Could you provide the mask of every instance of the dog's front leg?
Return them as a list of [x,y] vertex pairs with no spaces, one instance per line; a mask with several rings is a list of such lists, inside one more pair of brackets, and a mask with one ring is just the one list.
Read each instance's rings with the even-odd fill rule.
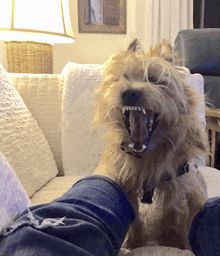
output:
[[135,221],[130,225],[129,230],[124,243],[122,247],[132,250],[136,248],[146,246],[147,244],[146,230],[145,230],[143,221],[138,217],[136,217]]
[[139,247],[147,246],[147,240],[148,242],[147,235],[144,223],[139,216],[136,216],[136,217],[133,223],[130,225],[129,230],[126,237],[122,247],[127,249],[132,250]]
[[[180,198],[180,202],[172,207],[166,207],[166,199],[163,206],[163,212],[161,221],[159,224],[160,228],[157,236],[157,240],[160,245],[175,247],[182,249],[190,249],[187,239],[187,234],[191,226],[192,221],[194,217],[199,211],[207,200],[208,198],[207,190],[205,181],[203,176],[201,172],[199,171],[197,166],[190,164],[190,172],[178,178],[178,185],[179,189],[178,193],[183,196]],[[170,198],[172,192],[168,188],[164,195],[164,198]]]
[[182,213],[181,214],[174,209],[170,208],[171,209],[166,209],[163,214],[159,225],[158,226],[158,232],[157,237],[156,239],[159,244],[159,245],[164,246],[175,247],[180,249],[184,249],[188,248],[186,236],[186,232],[184,220],[186,221],[186,216],[180,216]]
[[136,217],[133,223],[130,225],[129,230],[126,237],[122,247],[128,249],[132,250],[136,248],[146,246],[147,244],[147,234],[144,222],[140,217],[139,212],[139,203],[137,198],[138,198],[136,194],[130,193],[132,194],[131,196],[129,192],[127,194],[136,213]]

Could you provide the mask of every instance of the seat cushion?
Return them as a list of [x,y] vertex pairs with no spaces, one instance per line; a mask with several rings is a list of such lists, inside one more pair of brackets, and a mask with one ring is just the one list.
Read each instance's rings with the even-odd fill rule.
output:
[[60,197],[72,187],[74,183],[75,183],[80,179],[84,177],[82,176],[64,176],[60,177],[56,177],[50,181],[43,187],[37,192],[32,196],[31,201],[32,205],[42,204],[44,203],[48,203],[54,200],[55,199]]

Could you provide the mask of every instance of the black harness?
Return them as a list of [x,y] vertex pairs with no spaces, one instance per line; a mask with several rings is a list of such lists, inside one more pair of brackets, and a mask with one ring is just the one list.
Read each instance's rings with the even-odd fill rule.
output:
[[[142,199],[141,202],[145,204],[150,204],[152,203],[152,199],[154,191],[154,188],[150,188],[152,189],[146,189],[145,191]],[[176,177],[179,177],[189,172],[189,165],[187,162],[179,168],[176,173]],[[171,180],[172,179],[172,175],[170,174],[165,174],[160,180],[160,182],[166,182]]]
[[[145,189],[143,197],[141,201],[143,203],[150,204],[152,203],[152,199],[154,191],[154,186],[152,189],[152,187],[149,189]],[[176,177],[179,177],[189,172],[189,164],[186,162],[178,169],[176,173]],[[127,146],[122,143],[121,145],[121,149],[126,153],[135,157],[142,158],[142,156],[137,155],[132,151],[127,150]],[[166,182],[172,180],[172,175],[168,173],[166,173],[161,177],[160,182]]]

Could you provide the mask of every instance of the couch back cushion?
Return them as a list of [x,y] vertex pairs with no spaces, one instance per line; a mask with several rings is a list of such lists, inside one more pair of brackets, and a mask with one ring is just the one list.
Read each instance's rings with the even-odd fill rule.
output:
[[47,141],[44,135],[19,94],[14,87],[8,75],[1,64],[0,66],[0,150],[16,173],[28,195],[30,197],[46,183],[51,179],[57,175],[58,171],[51,151]]
[[59,174],[61,177],[63,174],[61,143],[61,105],[63,89],[63,76],[56,74],[9,74],[12,80],[14,86],[19,93],[26,105],[29,110],[43,132],[48,142],[53,155],[56,162]]

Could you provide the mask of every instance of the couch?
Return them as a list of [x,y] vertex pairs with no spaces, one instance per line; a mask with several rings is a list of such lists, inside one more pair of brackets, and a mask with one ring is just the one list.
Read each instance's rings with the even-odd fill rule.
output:
[[204,78],[204,91],[213,107],[220,109],[220,28],[208,28],[206,29],[191,29],[181,30],[178,34],[175,40],[175,51],[177,54],[176,59],[179,59],[179,65],[186,67],[193,73],[200,73]]
[[[100,137],[103,133],[104,127],[98,131],[92,131],[90,127],[93,110],[91,103],[93,90],[102,79],[102,65],[68,63],[61,74],[8,74],[0,64],[0,179],[3,183],[0,183],[0,224],[4,219],[4,211],[11,215],[14,211],[21,212],[28,206],[49,202],[65,193],[79,178],[92,174],[100,160],[105,143],[104,137]],[[156,246],[151,246],[143,248],[139,248],[132,252],[121,250],[121,255],[195,255],[187,250]],[[212,167],[198,167],[205,177],[208,187],[208,196],[212,197],[220,195],[220,172]],[[189,71],[185,69],[188,73],[189,81],[192,85],[197,84],[203,93],[203,80],[201,75],[190,75]],[[205,127],[204,113],[202,110],[203,122]],[[3,205],[5,198],[7,202]]]
[[[188,29],[179,31],[179,32],[175,40],[174,47],[177,54],[175,59],[179,60],[179,65],[186,67],[190,70],[191,73],[199,73],[203,76],[204,80],[204,92],[209,103],[209,107],[212,108],[220,109],[220,28],[207,28],[205,29]],[[213,125],[212,140],[210,137],[210,141],[213,140],[212,147],[212,151],[216,150],[212,165],[220,169],[220,133],[215,131],[220,130],[219,129],[219,125],[217,123],[217,130]],[[216,144],[215,146],[214,140],[216,140]]]

